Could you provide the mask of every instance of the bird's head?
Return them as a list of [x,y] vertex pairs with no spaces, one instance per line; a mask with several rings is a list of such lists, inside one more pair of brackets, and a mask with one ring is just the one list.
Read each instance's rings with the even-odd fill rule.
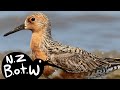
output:
[[27,17],[22,25],[18,26],[15,28],[14,29],[14,30],[7,32],[9,33],[4,34],[4,36],[7,36],[16,32],[23,30],[31,30],[33,32],[38,32],[44,30],[48,27],[49,23],[49,20],[45,14],[41,13],[34,13],[31,15],[27,16]]

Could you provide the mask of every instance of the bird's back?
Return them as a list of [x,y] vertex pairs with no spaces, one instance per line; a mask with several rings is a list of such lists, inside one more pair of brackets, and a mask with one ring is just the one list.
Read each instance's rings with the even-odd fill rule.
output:
[[82,78],[94,78],[102,76],[108,73],[118,69],[120,68],[120,59],[106,58],[102,58],[95,55],[86,51],[76,47],[72,47],[68,45],[63,45],[57,42],[54,42],[50,48],[48,48],[48,50],[50,54],[49,63],[52,64],[53,64],[63,69],[63,72],[62,70],[61,75],[66,76],[72,78],[76,78],[74,77],[79,78],[77,77]]

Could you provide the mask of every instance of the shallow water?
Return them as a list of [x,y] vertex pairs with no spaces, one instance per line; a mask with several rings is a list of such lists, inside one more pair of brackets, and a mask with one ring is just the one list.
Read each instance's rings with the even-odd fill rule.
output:
[[[103,51],[108,51],[115,50],[120,51],[120,12],[118,11],[75,11],[43,11],[49,18],[51,20],[52,26],[52,34],[54,39],[59,41],[65,44],[68,44],[73,46],[82,48],[89,51],[92,51],[97,49]],[[33,12],[21,11],[0,11],[0,51],[17,50],[21,50],[26,51],[30,50],[29,45],[31,36],[31,32],[29,31],[21,31],[13,34],[7,37],[3,37],[3,34],[11,30],[18,25],[22,24],[27,15],[31,14]]]

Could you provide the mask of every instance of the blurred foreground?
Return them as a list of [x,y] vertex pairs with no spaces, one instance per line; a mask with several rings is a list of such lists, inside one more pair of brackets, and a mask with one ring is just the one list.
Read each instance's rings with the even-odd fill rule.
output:
[[[109,51],[109,52],[103,52],[98,50],[94,50],[92,53],[97,55],[98,56],[100,57],[120,58],[120,52],[114,50],[113,51]],[[112,72],[107,75],[106,75],[106,79],[120,79],[120,70],[116,70],[116,71]],[[5,55],[7,55],[9,53],[13,52],[13,51],[6,51],[6,52],[2,52],[2,53],[0,53],[0,67],[1,67],[2,61]],[[4,77],[3,78],[2,71],[1,71],[1,68],[0,68],[0,79],[4,79]],[[29,51],[28,52],[23,52],[24,53],[28,55],[31,57],[31,53]],[[46,79],[44,76],[41,76],[40,79]],[[21,51],[22,52],[22,51]]]

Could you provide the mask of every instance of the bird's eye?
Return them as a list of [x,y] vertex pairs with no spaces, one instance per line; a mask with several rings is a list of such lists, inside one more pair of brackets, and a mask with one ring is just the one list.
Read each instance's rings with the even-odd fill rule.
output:
[[35,18],[31,18],[31,21],[35,21]]

